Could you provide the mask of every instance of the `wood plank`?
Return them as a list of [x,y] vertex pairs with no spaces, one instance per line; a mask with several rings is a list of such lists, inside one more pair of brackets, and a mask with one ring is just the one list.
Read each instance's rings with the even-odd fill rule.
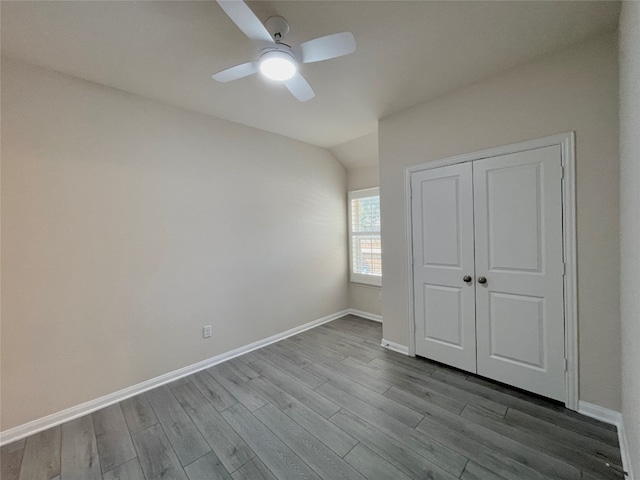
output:
[[358,444],[343,458],[361,473],[369,480],[411,480],[410,478],[388,462],[368,448],[361,444]]
[[288,447],[280,440],[251,413],[242,404],[237,404],[222,412],[223,416],[239,434],[277,478],[292,480],[299,479],[320,479],[317,475]]
[[508,424],[546,437],[552,438],[577,451],[587,453],[598,458],[605,458],[610,462],[618,465],[622,465],[620,449],[612,446],[588,436],[585,436],[570,430],[565,429],[514,409],[510,408],[504,418]]
[[316,388],[322,384],[324,380],[314,375],[310,372],[292,363],[286,358],[279,354],[269,350],[256,351],[256,356],[261,360],[269,363],[282,371],[288,375],[312,389]]
[[346,345],[347,346],[352,349],[356,349],[363,354],[374,358],[386,355],[385,354],[384,348],[379,345],[373,346],[365,342],[365,338],[343,331],[335,329],[327,328],[323,325],[304,333],[312,332],[327,342],[332,342],[336,341]]
[[102,475],[95,434],[93,423],[91,415],[87,415],[61,425],[61,469],[60,476],[66,480],[102,480]]
[[437,365],[430,361],[422,357],[411,357],[388,349],[384,348],[385,355],[380,357],[379,358],[393,365],[405,366],[411,369],[418,374],[423,374],[427,376],[430,376],[437,371]]
[[5,480],[18,480],[23,456],[24,452],[25,440],[23,439],[4,446],[0,450],[0,479]]
[[159,421],[162,426],[167,438],[172,446],[178,459],[183,466],[191,463],[210,451],[210,447],[191,420],[169,388],[165,385],[156,388],[146,393],[148,399],[154,410]]
[[254,457],[253,459],[237,470],[232,475],[233,480],[277,480],[270,471],[258,457]]
[[[367,340],[366,338],[356,334],[334,326],[333,327],[329,324],[322,324],[315,329],[333,335],[339,336],[342,338],[350,340],[353,342],[358,342],[364,345],[368,345],[364,342]],[[367,346],[371,347],[370,345]]]
[[410,363],[394,362],[390,361],[385,358],[376,358],[367,365],[368,368],[372,368],[377,370],[379,375],[394,376],[401,375],[413,381],[419,381],[422,383],[430,380],[430,378],[435,369],[428,364],[423,362],[408,362]]
[[247,382],[254,378],[259,377],[259,374],[252,369],[247,363],[241,361],[237,358],[234,358],[223,363],[223,365],[245,382]]
[[[390,378],[382,379],[379,377],[371,375],[369,371],[360,368],[360,365],[367,365],[354,360],[355,365],[352,363],[347,363],[350,358],[346,358],[343,362],[338,362],[327,358],[312,351],[299,351],[311,359],[315,362],[364,386],[378,393],[383,393],[391,387]],[[287,348],[300,348],[293,345],[287,344]]]
[[[351,356],[365,363],[367,363],[378,356],[374,355],[364,347],[351,345],[347,343],[341,337],[332,337],[320,331],[313,329],[299,334],[298,337],[327,348],[339,354],[346,356]],[[296,337],[291,337],[295,339]]]
[[194,374],[189,377],[191,381],[196,387],[215,408],[220,411],[238,403],[238,400],[230,393],[206,371],[202,371]]
[[19,480],[48,480],[60,474],[61,446],[61,427],[58,426],[35,434],[28,438],[25,445]]
[[508,454],[488,447],[483,444],[470,439],[435,422],[430,419],[426,418],[417,428],[436,436],[441,440],[451,445],[461,453],[467,455],[471,461],[476,462],[494,475],[502,474],[506,478],[514,480],[558,480],[562,478],[576,478],[572,476],[568,477],[551,477],[544,474],[527,465],[520,463],[515,459],[510,458]]
[[370,340],[380,343],[382,336],[382,331],[380,327],[365,325],[343,317],[325,325],[341,329]]
[[134,458],[126,463],[115,468],[103,474],[103,480],[145,480],[138,458]]
[[220,460],[213,451],[212,451],[185,467],[185,471],[189,479],[190,480],[231,480],[231,476]]
[[505,480],[505,478],[492,472],[489,470],[472,461],[469,461],[466,466],[464,471],[460,478],[462,480]]
[[179,386],[173,391],[180,404],[185,410],[222,463],[229,472],[236,470],[254,457],[254,453],[248,446],[229,425],[193,384]]
[[249,387],[248,384],[241,379],[222,364],[206,369],[208,373],[250,411],[254,411],[267,403],[265,399]]
[[437,407],[433,407],[422,422],[418,425],[417,429],[439,440],[489,470],[504,477],[523,480],[562,479],[575,480],[579,479],[579,471],[574,467],[495,433]]
[[512,398],[522,400],[522,402],[506,405],[511,408],[515,408],[543,420],[573,431],[601,440],[613,446],[618,446],[618,440],[616,427],[567,409],[560,403],[527,393],[521,390],[515,389],[509,387],[478,376],[469,374],[467,378],[468,383],[482,386],[488,389],[502,393]]
[[303,403],[310,408],[326,418],[330,417],[340,409],[337,405],[324,397],[268,363],[252,363],[255,369],[264,377],[280,388]]
[[143,394],[129,398],[120,402],[121,408],[128,427],[131,434],[133,434],[146,429],[158,423],[157,418],[152,408],[144,394]]
[[463,379],[453,375],[449,369],[442,367],[431,377],[438,380],[458,387],[506,406],[510,409],[517,410],[533,417],[550,425],[585,436],[606,444],[615,449],[619,450],[616,430],[603,429],[601,422],[595,421],[591,422],[589,418],[569,411],[558,404],[530,395],[511,389],[502,388],[487,381],[480,383],[469,376]]
[[292,347],[302,351],[309,350],[322,355],[333,361],[339,362],[348,356],[346,353],[332,349],[329,345],[323,345],[319,343],[300,336],[293,336],[281,341],[282,344],[288,347]]
[[335,415],[330,420],[388,462],[411,478],[420,479],[445,480],[452,480],[456,477],[445,471],[399,441],[390,437],[360,418],[345,410],[342,410]]
[[366,480],[361,474],[319,440],[271,404],[268,404],[258,410],[254,414],[263,424],[273,432],[295,453],[323,478],[334,480]]
[[[237,359],[237,360],[246,364],[249,365],[254,362],[258,360],[255,356],[255,352],[259,350],[255,350],[250,352],[249,352],[235,358]],[[267,347],[262,347],[265,348]]]
[[408,367],[385,364],[381,359],[376,359],[368,365],[371,367],[376,367],[382,369],[388,374],[409,376],[413,381],[426,387],[430,390],[443,395],[447,396],[464,403],[475,405],[485,410],[501,417],[506,414],[507,407],[485,398],[468,392],[464,390],[433,379],[427,376],[417,375],[414,369]]
[[279,342],[268,346],[263,349],[261,349],[269,352],[273,352],[277,353],[288,360],[290,362],[298,366],[303,369],[314,362],[310,359],[299,353],[295,351],[288,349],[281,344],[281,342]]
[[328,328],[335,329],[341,331],[347,332],[364,339],[368,341],[377,342],[379,345],[382,338],[382,334],[381,330],[377,330],[369,327],[364,327],[342,319],[339,319],[322,325]]
[[435,405],[445,409],[455,414],[459,414],[465,406],[463,403],[435,393],[436,392],[429,392],[425,395],[419,396],[410,393],[403,389],[393,386],[383,395],[410,408],[415,411],[424,415],[429,409],[429,405]]
[[265,378],[261,377],[250,382],[252,386],[270,400],[273,404],[330,448],[341,457],[342,457],[356,445],[357,441],[330,422],[324,417],[313,410]]
[[356,383],[343,376],[337,374],[318,364],[314,364],[307,368],[342,390],[365,402],[392,417],[402,422],[411,427],[417,426],[423,418],[423,415],[393,400]]
[[361,330],[367,334],[372,335],[377,335],[381,340],[382,330],[382,322],[378,322],[371,320],[355,315],[350,314],[339,319],[334,323],[339,324],[346,326],[348,325],[355,329]]
[[125,419],[124,418],[120,404],[115,404],[97,411],[92,414],[98,450],[100,457],[100,462],[103,472],[109,471],[117,466],[125,463],[135,458],[136,454]]
[[565,445],[550,438],[541,436],[512,426],[504,419],[491,415],[473,406],[467,405],[461,414],[462,417],[490,429],[499,434],[551,456],[562,460],[576,467],[597,473],[605,479],[616,479],[621,477],[605,464],[605,459],[597,459],[589,455],[578,452]]
[[155,425],[135,434],[132,437],[144,475],[147,480],[188,480],[188,479],[160,424]]
[[368,329],[380,332],[382,331],[382,321],[376,321],[369,319],[363,317],[355,314],[349,314],[340,318],[344,319],[344,320],[364,327]]
[[408,447],[448,472],[457,477],[461,474],[467,461],[467,458],[427,436],[421,433],[351,395],[339,389],[330,383],[326,383],[316,390],[321,393],[339,405]]

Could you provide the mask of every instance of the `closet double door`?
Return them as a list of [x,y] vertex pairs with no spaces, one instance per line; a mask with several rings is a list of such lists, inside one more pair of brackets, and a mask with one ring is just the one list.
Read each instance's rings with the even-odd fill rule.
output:
[[412,226],[415,338],[416,354],[557,400],[565,401],[565,344],[564,335],[562,209],[562,174],[560,146],[556,145],[416,172],[411,175]]

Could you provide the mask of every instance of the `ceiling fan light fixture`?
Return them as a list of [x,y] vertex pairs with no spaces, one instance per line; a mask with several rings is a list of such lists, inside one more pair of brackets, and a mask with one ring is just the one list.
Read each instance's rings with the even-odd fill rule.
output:
[[260,72],[267,78],[277,81],[285,81],[293,78],[297,71],[297,65],[294,58],[285,52],[274,50],[265,53],[261,56],[259,66]]

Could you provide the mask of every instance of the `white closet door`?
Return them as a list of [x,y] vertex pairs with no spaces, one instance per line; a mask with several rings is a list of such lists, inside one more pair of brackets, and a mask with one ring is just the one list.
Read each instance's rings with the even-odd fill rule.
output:
[[[560,146],[550,146],[473,162],[475,227],[477,358],[478,374],[558,400],[565,401],[562,226],[561,157]],[[486,277],[486,283],[481,283],[481,277]]]
[[[472,372],[476,371],[475,305],[473,282],[474,270],[472,166],[467,163],[413,173],[411,177],[414,279],[416,354]],[[469,276],[471,281],[465,283],[464,276]]]

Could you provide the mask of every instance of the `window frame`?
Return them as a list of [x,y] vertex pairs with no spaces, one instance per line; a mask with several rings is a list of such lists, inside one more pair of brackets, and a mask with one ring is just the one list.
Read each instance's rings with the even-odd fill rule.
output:
[[[380,197],[379,192],[379,187],[375,187],[365,189],[350,191],[348,193],[348,223],[349,257],[349,265],[350,281],[351,283],[382,287],[382,274],[378,275],[370,274],[355,273],[353,270],[353,238],[354,236],[352,218],[352,201],[355,199],[371,197]],[[376,232],[368,232],[370,233],[377,234],[381,239],[381,229]]]

